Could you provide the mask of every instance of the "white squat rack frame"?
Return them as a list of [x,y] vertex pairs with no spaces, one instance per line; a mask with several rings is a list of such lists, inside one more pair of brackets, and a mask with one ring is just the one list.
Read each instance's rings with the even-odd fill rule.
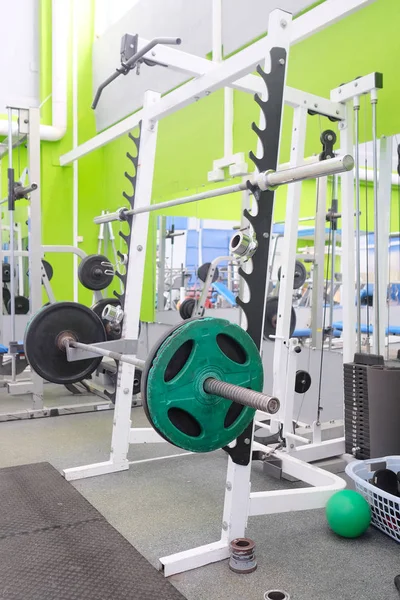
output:
[[[129,309],[125,314],[122,337],[128,342],[137,340],[149,217],[149,206],[152,200],[152,189],[158,122],[164,117],[220,88],[230,86],[249,92],[265,93],[261,80],[251,74],[258,64],[269,70],[270,49],[277,46],[284,48],[289,56],[290,45],[305,38],[371,2],[371,0],[329,0],[292,22],[291,15],[281,10],[275,10],[270,14],[267,37],[258,41],[230,58],[218,64],[166,47],[156,48],[158,60],[192,74],[194,79],[163,97],[152,91],[145,91],[143,109],[86,142],[60,158],[61,165],[66,165],[132,130],[141,121],[140,155],[135,194],[135,214],[132,225],[125,302]],[[300,489],[251,493],[251,460],[248,466],[237,465],[229,457],[225,491],[225,497],[220,540],[191,550],[161,558],[160,567],[167,576],[228,558],[230,540],[245,536],[246,524],[249,516],[323,507],[331,494],[345,486],[345,482],[336,476],[306,463],[282,451],[278,451],[273,455],[282,460],[282,471],[312,486]],[[135,366],[120,361],[110,457],[107,461],[64,470],[65,479],[73,480],[129,469],[128,451],[130,444],[140,442],[157,442],[161,440],[153,430],[132,428],[131,417],[131,400]],[[304,157],[305,125],[308,109],[318,108],[321,113],[338,118],[345,124],[341,138],[342,152],[352,151],[351,128],[347,126],[347,106],[285,86],[284,101],[295,108],[291,165],[301,165]],[[274,392],[284,403],[288,360],[288,320],[282,318],[278,325],[277,339],[279,351],[274,361]],[[352,257],[354,250],[353,174],[349,172],[342,177],[343,229],[343,242],[345,254]],[[350,324],[354,323],[354,293],[348,289],[343,319],[346,338],[346,360],[352,355],[354,343]],[[297,216],[300,197],[300,183],[290,185],[288,204]],[[294,260],[288,260],[296,251],[290,248],[284,260],[286,279],[293,280]],[[288,293],[281,281],[281,293],[286,313],[290,315]],[[294,244],[298,233],[294,228],[295,219],[291,219]],[[346,267],[347,278],[353,266],[350,260]],[[75,351],[77,360],[83,357],[82,351]]]
[[[17,234],[17,240],[16,249],[3,249],[0,236],[0,263],[7,257],[11,265],[11,253],[18,262],[19,269],[18,280],[23,283],[22,270],[22,258],[28,258],[29,272],[27,296],[29,297],[29,313],[24,315],[4,315],[2,307],[0,311],[0,330],[1,342],[8,346],[10,341],[18,340],[5,339],[10,328],[8,323],[13,319],[21,319],[24,327],[29,318],[41,309],[43,304],[42,284],[51,303],[55,301],[51,286],[42,263],[42,259],[46,253],[70,253],[83,259],[87,256],[86,252],[72,245],[42,245],[41,191],[40,178],[41,151],[40,142],[40,109],[15,107],[12,112],[19,119],[19,138],[16,132],[12,134],[12,145],[8,143],[8,137],[2,144],[0,150],[0,161],[9,153],[9,145],[15,148],[15,144],[26,141],[28,149],[27,160],[28,165],[26,170],[29,182],[37,184],[37,188],[29,193],[28,218],[28,241],[29,251],[22,250],[21,239],[21,226],[15,222],[14,229]],[[12,418],[30,418],[38,416],[50,416],[53,412],[44,406],[43,395],[43,379],[33,371],[28,369],[25,377],[16,378],[7,376],[2,383],[6,385],[8,393],[12,395],[30,394],[32,401],[31,408],[16,409],[0,415],[0,422]],[[92,403],[72,405],[67,406],[70,413],[72,409],[83,410],[100,405],[109,406],[109,402],[100,400]],[[0,290],[3,286],[2,271],[0,267]],[[96,301],[102,298],[101,292],[95,292]],[[57,410],[62,411],[65,407],[60,406]],[[1,229],[10,228],[2,224]],[[22,293],[21,287],[17,293]]]

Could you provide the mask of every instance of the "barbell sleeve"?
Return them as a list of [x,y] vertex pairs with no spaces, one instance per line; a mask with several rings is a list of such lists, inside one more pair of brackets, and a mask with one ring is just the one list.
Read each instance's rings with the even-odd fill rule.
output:
[[[257,186],[263,191],[296,182],[345,172],[352,170],[354,166],[354,158],[350,155],[344,155],[329,159],[292,168],[279,171],[269,171],[263,172],[249,178],[249,182]],[[236,184],[202,192],[192,195],[157,204],[153,204],[135,209],[120,208],[118,211],[95,217],[93,223],[98,224],[124,220],[128,217],[143,213],[162,210],[180,205],[217,197],[246,190],[248,181]]]
[[343,155],[314,163],[306,164],[276,172],[268,171],[261,173],[256,177],[256,183],[262,190],[273,189],[278,186],[315,178],[327,176],[350,171],[354,168],[354,158],[350,155]]
[[207,393],[222,397],[237,403],[271,414],[275,414],[280,409],[280,401],[275,397],[271,396],[252,390],[247,389],[236,385],[224,382],[214,378],[209,378],[204,381],[204,389]]

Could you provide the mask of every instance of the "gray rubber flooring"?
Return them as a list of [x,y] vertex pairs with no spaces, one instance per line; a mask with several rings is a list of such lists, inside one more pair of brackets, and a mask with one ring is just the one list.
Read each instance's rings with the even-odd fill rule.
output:
[[[230,572],[226,561],[172,577],[171,582],[190,600],[262,600],[265,590],[282,589],[288,592],[293,600],[355,600],[398,599],[399,595],[393,584],[393,577],[400,572],[399,545],[373,528],[359,540],[343,540],[328,531],[323,509],[277,515],[254,517],[250,519],[247,533],[256,543],[258,570],[250,575],[241,576]],[[183,456],[170,459],[132,465],[129,471],[73,482],[77,490],[129,541],[155,566],[160,556],[187,549],[219,539],[220,532],[227,459],[223,451],[210,454]],[[0,467],[45,461],[60,469],[106,460],[109,454],[113,412],[106,411],[67,416],[0,423]],[[165,444],[131,446],[130,455],[131,460],[144,460],[157,456],[179,454],[180,450]],[[252,491],[275,489],[298,484],[281,483],[264,475],[259,465],[253,467]],[[146,426],[146,420],[141,408],[132,410],[133,426]],[[59,388],[49,386],[46,390],[56,403]]]

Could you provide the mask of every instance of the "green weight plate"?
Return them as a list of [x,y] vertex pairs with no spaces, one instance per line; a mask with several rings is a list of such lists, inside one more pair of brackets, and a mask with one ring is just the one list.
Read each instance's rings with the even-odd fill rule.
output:
[[196,452],[208,452],[227,446],[242,433],[254,417],[254,409],[246,407],[217,396],[205,393],[203,385],[206,379],[212,377],[249,389],[261,391],[263,383],[263,371],[262,362],[258,350],[250,336],[239,326],[222,319],[206,318],[185,321],[170,331],[157,343],[148,357],[142,377],[141,389],[143,406],[151,424],[159,434],[171,443],[186,450]]
[[29,322],[25,332],[24,344],[25,354],[32,369],[47,381],[64,385],[78,382],[88,377],[98,367],[102,360],[101,356],[72,362],[68,362],[65,350],[59,347],[58,341],[60,335],[66,332],[77,341],[88,344],[106,341],[106,335],[103,324],[97,315],[88,307],[72,302],[59,302],[41,308]]

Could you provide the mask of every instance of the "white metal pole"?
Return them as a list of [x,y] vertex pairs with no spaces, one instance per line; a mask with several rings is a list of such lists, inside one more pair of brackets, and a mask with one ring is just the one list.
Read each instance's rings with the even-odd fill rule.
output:
[[222,62],[222,0],[212,0],[212,58],[214,62]]
[[226,87],[224,90],[224,157],[232,156],[233,152],[233,131],[234,109],[234,92],[232,88]]
[[[329,348],[331,348],[333,334],[332,330],[334,302],[335,272],[336,248],[336,226],[337,220],[330,222],[331,239],[330,260],[330,287],[329,310],[329,326],[331,332],[329,338]],[[335,174],[332,179],[332,195],[331,208],[332,212],[338,210],[338,196],[337,192],[338,180]]]
[[[11,337],[10,342],[16,342],[15,323],[15,274],[14,237],[15,233],[14,228],[14,206],[9,206],[9,245],[10,255],[9,259],[10,265],[10,307],[11,329]],[[10,106],[8,109],[8,167],[11,171],[13,167],[13,158],[12,154],[13,148],[13,130],[12,126],[13,110]],[[16,354],[10,352],[12,361],[12,381],[16,381]],[[10,186],[9,193],[13,198],[14,191]],[[13,199],[9,198],[10,204],[14,204]]]
[[[379,285],[376,291],[374,285],[374,324],[373,339],[379,336],[379,347],[382,355],[384,354],[386,321],[390,325],[387,315],[387,295],[389,275],[390,245],[390,215],[391,193],[392,149],[392,137],[381,137],[380,142],[379,175],[378,197],[379,211],[379,218],[375,226],[379,233],[378,237],[380,246],[379,251],[380,260],[378,272]],[[375,315],[377,311],[376,296],[379,289],[380,294],[379,309],[379,317],[380,329],[378,326]]]
[[381,299],[380,292],[380,279],[379,275],[380,265],[380,260],[379,215],[380,211],[378,193],[378,161],[377,138],[377,89],[371,90],[372,120],[372,128],[373,166],[374,180],[373,184],[374,200],[374,319],[373,342],[373,350],[375,354],[380,355],[385,350],[381,345],[381,334],[380,336],[381,327],[380,312]]
[[[143,277],[149,225],[149,215],[147,213],[133,218],[131,234],[131,243],[129,251],[127,278],[125,292],[125,305],[130,308],[125,313],[122,336],[137,340],[138,334],[142,294]],[[134,367],[125,363],[120,363],[118,373],[118,382],[115,407],[114,422],[111,444],[112,448],[110,458],[111,462],[128,465],[127,456],[129,444],[131,402],[134,373]],[[144,118],[141,130],[140,151],[140,158],[135,193],[135,204],[139,207],[147,204],[151,201],[158,124],[151,124],[148,119]],[[145,112],[159,100],[161,94],[149,91],[145,95]]]
[[[23,262],[23,258],[21,254],[18,258],[18,294],[22,296],[24,295],[24,279]],[[17,249],[22,252],[22,240],[21,223],[16,223],[15,226],[17,237]],[[28,216],[29,214],[29,208],[28,210]]]
[[354,147],[355,171],[355,186],[356,208],[356,290],[357,318],[356,324],[357,330],[357,352],[361,353],[361,302],[360,298],[361,294],[361,267],[360,228],[360,174],[359,151],[359,119],[360,101],[359,96],[355,96],[353,102],[354,115],[355,133]]
[[[251,458],[249,465],[243,466],[236,464],[229,457],[228,466],[227,481],[225,495],[223,519],[221,539],[228,542],[236,537],[243,537],[247,523],[251,474]],[[286,74],[290,47],[290,39],[292,27],[291,15],[277,9],[270,14],[268,28],[268,35],[265,40],[265,52],[266,60],[260,65],[269,71],[269,60],[271,48],[275,46],[285,48],[287,55],[285,69]],[[264,116],[261,110],[259,127],[263,127],[264,121]],[[281,323],[277,328],[277,334],[279,326],[281,333],[285,324]],[[276,372],[274,367],[274,389],[273,394],[275,397],[275,376]],[[298,119],[306,118],[300,111]],[[264,304],[266,303],[267,289],[265,288]],[[252,445],[253,435],[253,430],[249,442]],[[282,98],[282,115],[285,102]],[[283,392],[279,398],[285,397]],[[300,140],[302,140],[302,133],[300,133]],[[264,269],[268,269],[267,262]],[[294,272],[291,277],[293,282]],[[282,392],[286,391],[283,386]]]
[[312,291],[312,304],[311,308],[312,318],[311,328],[312,332],[312,347],[321,349],[323,342],[323,321],[324,305],[327,301],[324,297],[325,277],[325,252],[326,230],[327,196],[327,187],[328,179],[325,177],[317,180],[316,184],[317,188],[317,199],[315,229],[314,254]]
[[[356,320],[356,308],[354,299],[355,291],[355,259],[354,226],[354,175],[351,171],[341,175],[341,217],[342,243],[342,275],[343,279],[342,292],[343,320],[343,363],[352,362],[354,358],[354,353],[356,346],[355,326]],[[340,135],[340,145],[341,151],[345,153],[353,151],[353,109],[351,101],[346,103],[346,119],[341,122]]]
[[[273,371],[273,395],[279,394],[279,399],[286,398],[286,392],[290,328],[293,294],[293,284],[297,249],[298,225],[302,183],[298,182],[289,187],[287,191],[285,230],[282,244],[281,267],[281,274],[274,350]],[[298,164],[304,156],[307,122],[307,109],[300,107],[294,110],[293,118],[290,160],[292,165]],[[278,432],[281,415],[287,415],[287,408],[282,404],[276,419],[271,420],[271,433]]]
[[158,271],[157,296],[157,311],[164,311],[164,304],[165,298],[164,294],[165,290],[165,269],[166,247],[166,240],[165,236],[166,228],[166,216],[160,216],[158,220],[159,225],[158,238],[158,264],[159,262]]
[[[30,203],[29,236],[28,240],[29,248],[29,291],[30,311],[32,315],[39,311],[43,304],[42,297],[42,258],[43,254],[42,239],[41,198],[41,154],[40,131],[40,108],[30,108],[29,113],[28,158],[30,181],[37,183],[37,188],[30,193]],[[31,376],[33,383],[33,407],[40,410],[43,406],[43,382],[42,378],[32,371]]]
[[[110,458],[107,462],[99,463],[88,466],[64,470],[65,477],[69,480],[123,470],[129,468],[128,454],[131,423],[131,411],[133,384],[135,370],[134,366],[125,362],[120,362],[118,370],[118,378],[112,434]],[[125,289],[125,304],[126,308],[123,324],[122,337],[137,340],[138,336],[144,270],[145,266],[146,247],[148,239],[149,213],[145,213],[133,218],[130,237],[131,241],[129,250],[127,278]],[[135,193],[135,203],[138,207],[148,205],[151,200],[157,133],[158,126],[144,117],[141,127],[141,134],[139,156],[139,162]],[[145,116],[160,97],[159,93],[149,91],[145,92]]]
[[[78,74],[78,0],[73,0],[72,25],[72,139],[72,144],[74,150],[78,147]],[[79,201],[79,173],[78,160],[73,160],[73,205],[72,210],[73,214],[72,237],[74,246],[78,246]],[[78,258],[75,253],[73,259],[73,300],[78,303]]]

